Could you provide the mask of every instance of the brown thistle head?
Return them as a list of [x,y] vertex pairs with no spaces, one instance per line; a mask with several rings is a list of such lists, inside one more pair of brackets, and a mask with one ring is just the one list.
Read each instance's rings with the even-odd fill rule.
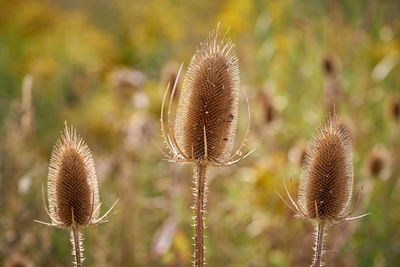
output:
[[332,58],[328,56],[327,56],[323,59],[322,66],[323,70],[326,75],[330,75],[335,73],[336,70],[335,69],[334,63]]
[[271,98],[267,92],[264,91],[260,93],[260,98],[262,103],[264,114],[264,122],[267,124],[272,122],[275,118],[275,109],[273,104]]
[[376,178],[384,178],[385,176],[385,171],[387,168],[389,164],[389,156],[386,150],[379,148],[374,147],[367,157],[364,164],[364,168],[368,176]]
[[189,157],[191,161],[199,161],[221,162],[228,159],[233,147],[237,121],[238,107],[239,81],[238,58],[235,56],[233,44],[230,40],[220,36],[218,30],[211,32],[208,39],[202,42],[192,58],[185,76],[178,107],[176,121],[176,125],[175,129],[177,140],[181,147],[183,152]]
[[318,132],[307,148],[306,158],[304,164],[299,190],[299,204],[306,217],[313,219],[332,221],[337,221],[344,217],[344,213],[348,210],[352,192],[353,184],[352,154],[351,141],[349,134],[343,125],[339,121],[337,117],[334,115],[328,118],[324,126]]
[[94,164],[90,151],[83,139],[78,136],[75,129],[72,126],[69,128],[66,123],[64,132],[58,140],[53,148],[49,166],[48,181],[48,188],[49,210],[53,223],[58,226],[67,228],[74,225],[78,226],[85,226],[95,222],[99,215],[99,208],[100,206],[97,179],[95,171]]
[[392,100],[390,104],[390,113],[393,119],[397,122],[399,122],[400,120],[400,96],[395,96]]

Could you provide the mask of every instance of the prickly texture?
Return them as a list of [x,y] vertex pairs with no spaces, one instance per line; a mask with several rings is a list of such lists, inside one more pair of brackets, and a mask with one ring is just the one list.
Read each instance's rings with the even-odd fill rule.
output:
[[99,212],[99,201],[97,180],[93,160],[89,149],[73,128],[68,128],[66,124],[64,133],[57,141],[53,149],[49,165],[48,184],[49,211],[56,224],[66,228],[72,226],[74,218],[75,225],[80,226],[86,226],[98,218]]
[[299,189],[299,203],[308,218],[313,219],[332,221],[340,220],[341,216],[347,211],[351,196],[353,184],[352,167],[352,162],[351,139],[346,129],[338,120],[335,116],[331,116],[327,120],[324,126],[319,131],[307,148],[307,152]]
[[200,44],[193,57],[186,73],[180,98],[176,121],[176,134],[178,143],[184,152],[191,160],[196,161],[206,160],[214,162],[220,162],[228,159],[234,143],[234,137],[236,128],[238,109],[239,79],[238,60],[234,53],[233,45],[230,40],[219,37],[218,30],[210,33],[209,39]]

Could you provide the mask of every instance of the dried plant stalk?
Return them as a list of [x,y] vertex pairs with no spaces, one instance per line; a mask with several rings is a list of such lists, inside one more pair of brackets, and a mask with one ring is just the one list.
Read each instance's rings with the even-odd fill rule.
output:
[[195,180],[195,193],[194,191],[195,199],[195,207],[194,205],[195,213],[195,234],[194,238],[195,242],[195,255],[196,253],[195,262],[195,266],[203,266],[204,262],[204,214],[206,211],[206,203],[207,199],[206,197],[207,191],[206,170],[206,166],[201,164],[197,165]]
[[174,95],[179,74],[174,84],[172,91],[168,108],[168,121],[169,135],[165,132],[163,120],[163,111],[168,89],[164,96],[161,112],[161,128],[164,139],[171,156],[163,152],[166,157],[172,161],[185,163],[192,162],[196,164],[195,186],[194,190],[195,200],[194,208],[195,212],[195,245],[194,266],[204,266],[204,214],[206,210],[206,194],[207,190],[206,173],[208,165],[219,166],[232,166],[248,155],[241,157],[241,150],[245,143],[249,129],[248,127],[245,137],[238,150],[231,156],[231,152],[233,148],[236,129],[238,109],[239,79],[238,60],[234,53],[233,45],[230,40],[220,36],[218,30],[210,33],[209,38],[201,44],[194,54],[185,77],[178,106],[175,128],[172,123],[171,110],[171,104]]
[[353,211],[349,211],[353,186],[352,152],[350,135],[342,124],[335,115],[329,116],[324,126],[320,129],[307,148],[305,161],[299,187],[298,202],[294,200],[286,188],[291,205],[287,205],[300,215],[307,219],[312,220],[316,226],[316,240],[314,249],[315,251],[313,260],[311,266],[316,267],[322,266],[322,257],[324,253],[324,239],[326,227],[337,222],[359,218],[368,215],[368,214],[353,218],[349,218]]
[[83,140],[77,134],[75,129],[71,126],[70,129],[65,123],[65,129],[63,134],[57,141],[53,149],[49,165],[48,184],[48,189],[49,209],[47,209],[46,203],[44,203],[46,211],[51,219],[51,223],[46,223],[39,221],[35,221],[43,224],[60,228],[69,229],[71,233],[71,241],[73,248],[72,254],[75,258],[75,266],[81,267],[84,259],[82,253],[83,251],[82,238],[79,228],[91,225],[96,225],[108,221],[107,217],[117,202],[99,219],[100,205],[97,180],[93,159],[89,149]]
[[75,259],[74,264],[79,267],[82,266],[83,260],[83,249],[82,237],[81,233],[78,228],[79,227],[73,226],[71,229],[70,233],[71,237],[71,243],[73,248],[72,253]]

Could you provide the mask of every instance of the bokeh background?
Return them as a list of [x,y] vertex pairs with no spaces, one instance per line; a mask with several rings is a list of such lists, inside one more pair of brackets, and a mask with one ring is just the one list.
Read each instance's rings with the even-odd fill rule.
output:
[[[363,191],[354,215],[372,212],[368,217],[336,225],[329,230],[326,259],[329,266],[400,266],[400,118],[400,1],[318,1],[240,1],[72,0],[68,1],[2,0],[0,4],[0,266],[72,266],[68,232],[34,223],[34,219],[48,221],[42,202],[41,186],[46,184],[48,163],[52,147],[67,121],[75,126],[92,150],[98,175],[103,214],[119,197],[117,212],[107,224],[84,229],[86,266],[190,266],[192,251],[192,197],[193,177],[192,166],[166,162],[151,140],[162,146],[159,120],[162,95],[168,82],[173,81],[182,61],[185,70],[197,46],[220,21],[221,32],[227,32],[235,44],[240,64],[241,86],[248,92],[251,109],[251,130],[245,151],[256,148],[254,153],[233,168],[210,168],[206,241],[208,266],[309,266],[313,250],[313,227],[311,223],[295,217],[273,190],[284,193],[283,183],[292,180],[296,192],[305,145],[330,111],[335,110],[351,132],[354,151],[354,203],[361,186]],[[245,98],[241,92],[237,144],[241,141],[248,123]]]

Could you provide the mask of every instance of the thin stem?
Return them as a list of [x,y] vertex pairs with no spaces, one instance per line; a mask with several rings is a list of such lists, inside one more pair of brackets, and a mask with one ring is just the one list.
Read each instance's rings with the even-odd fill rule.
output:
[[324,231],[325,223],[324,221],[320,221],[317,226],[316,233],[316,241],[314,257],[311,267],[320,267],[322,259],[324,242]]
[[195,254],[194,267],[203,267],[204,263],[204,220],[203,216],[206,210],[206,195],[207,191],[206,178],[206,165],[199,163],[197,166],[196,174],[195,189],[195,237],[194,235],[195,243]]
[[73,226],[71,232],[71,241],[73,244],[73,254],[75,257],[75,265],[78,267],[82,267],[82,260],[83,262],[82,256],[81,245],[80,232],[78,228],[79,227]]

